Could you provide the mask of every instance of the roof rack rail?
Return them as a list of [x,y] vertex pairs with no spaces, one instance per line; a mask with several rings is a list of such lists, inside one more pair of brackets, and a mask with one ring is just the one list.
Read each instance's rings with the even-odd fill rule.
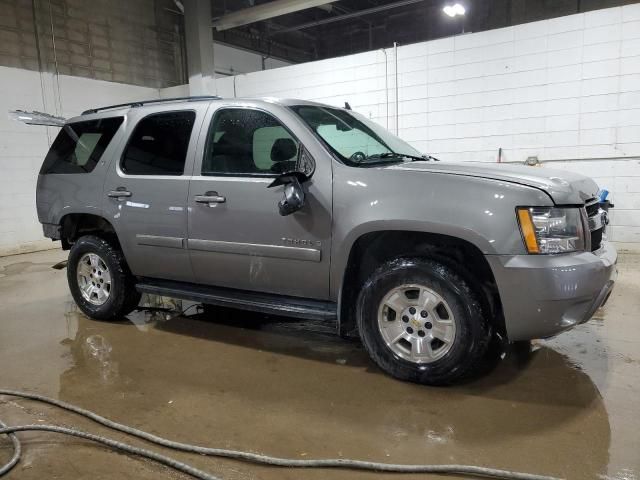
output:
[[137,101],[126,103],[113,105],[90,109],[82,112],[82,115],[96,113],[99,111],[123,107],[139,107],[148,104],[162,103],[176,101],[187,101],[210,100],[218,100],[222,98],[218,96],[208,96],[204,95],[202,96],[174,97],[174,98],[157,99]]

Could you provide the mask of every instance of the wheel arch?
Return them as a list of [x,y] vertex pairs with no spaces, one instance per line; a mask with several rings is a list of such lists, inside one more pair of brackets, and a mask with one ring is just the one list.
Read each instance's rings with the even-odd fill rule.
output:
[[380,264],[401,257],[420,257],[429,258],[448,265],[457,270],[480,297],[482,306],[499,334],[505,335],[505,327],[500,298],[493,272],[481,249],[469,240],[445,234],[406,230],[377,230],[362,234],[352,243],[343,269],[338,294],[338,330],[341,336],[349,335],[356,329],[355,308],[358,295],[364,282]]
[[60,220],[60,237],[63,249],[66,250],[70,249],[77,239],[83,235],[90,234],[103,238],[119,248],[120,245],[117,234],[112,224],[102,216],[90,213],[66,213]]

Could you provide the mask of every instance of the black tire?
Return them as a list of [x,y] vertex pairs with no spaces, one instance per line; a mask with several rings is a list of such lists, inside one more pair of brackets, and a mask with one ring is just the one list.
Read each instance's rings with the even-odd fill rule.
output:
[[[129,270],[122,252],[104,239],[93,235],[88,235],[80,238],[73,245],[69,254],[67,270],[67,277],[70,290],[75,301],[82,312],[89,317],[98,320],[115,320],[120,319],[135,309],[140,302],[141,294],[135,289],[135,279]],[[83,255],[89,253],[95,253],[104,261],[108,268],[111,276],[111,287],[109,295],[105,303],[98,305],[92,303],[85,299],[81,292],[77,277],[78,264]]]
[[[478,297],[453,267],[430,259],[420,258],[410,258],[391,261],[380,266],[366,282],[359,295],[356,314],[359,332],[364,347],[377,365],[387,373],[398,379],[428,385],[448,385],[474,375],[481,368],[492,337],[491,323],[483,312]],[[419,363],[404,359],[386,344],[378,326],[378,315],[380,304],[387,293],[395,288],[409,284],[420,284],[439,294],[447,303],[454,316],[456,332],[451,345],[445,355],[428,363]]]

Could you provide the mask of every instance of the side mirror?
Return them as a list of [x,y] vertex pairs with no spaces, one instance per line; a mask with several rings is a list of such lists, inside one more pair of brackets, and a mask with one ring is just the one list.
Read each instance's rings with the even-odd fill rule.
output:
[[278,207],[280,215],[285,216],[289,215],[301,209],[305,203],[305,193],[301,183],[309,179],[304,173],[298,172],[290,172],[279,176],[267,187],[270,188],[281,185],[285,185],[282,201],[278,202]]

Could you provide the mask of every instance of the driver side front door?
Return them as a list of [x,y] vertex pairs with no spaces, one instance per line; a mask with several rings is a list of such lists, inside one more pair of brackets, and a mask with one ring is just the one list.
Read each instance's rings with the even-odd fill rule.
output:
[[194,174],[190,182],[188,205],[188,248],[196,282],[216,286],[316,299],[327,299],[329,294],[329,279],[331,228],[331,165],[318,163],[312,178],[303,185],[306,192],[306,201],[302,209],[288,216],[280,216],[277,203],[282,199],[284,186],[267,188],[287,161],[290,166],[294,162],[302,146],[292,130],[272,112],[250,107],[222,106],[208,114],[197,153]]

